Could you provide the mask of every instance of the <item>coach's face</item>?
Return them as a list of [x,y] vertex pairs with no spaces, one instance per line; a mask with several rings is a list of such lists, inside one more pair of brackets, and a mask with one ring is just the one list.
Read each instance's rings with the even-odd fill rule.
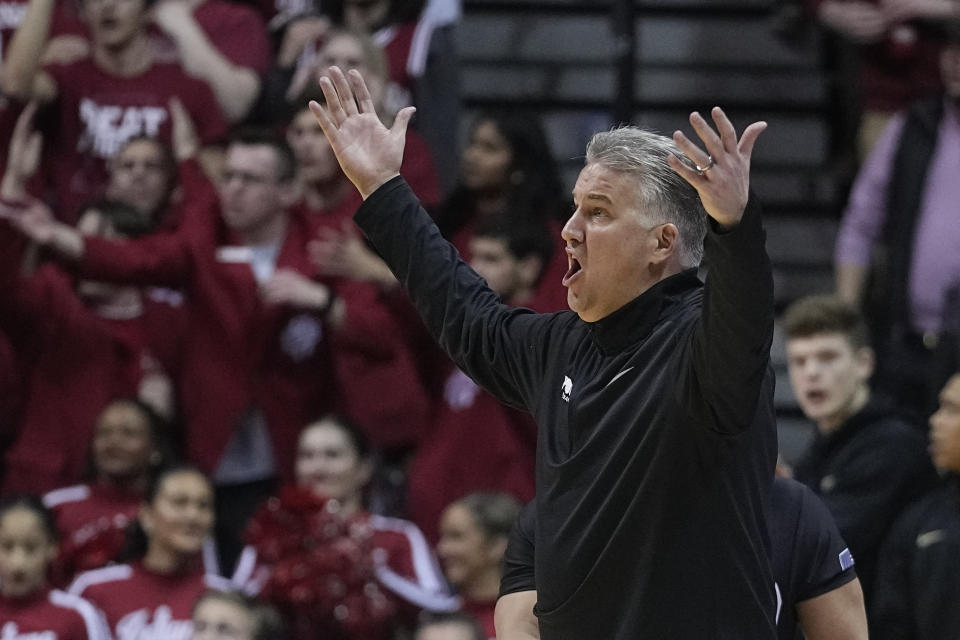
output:
[[663,277],[666,261],[672,257],[676,248],[676,228],[671,224],[650,226],[639,211],[635,177],[592,163],[581,171],[573,191],[575,210],[563,229],[562,236],[566,243],[569,268],[562,282],[568,291],[568,304],[584,321],[594,322],[610,314],[638,296]]

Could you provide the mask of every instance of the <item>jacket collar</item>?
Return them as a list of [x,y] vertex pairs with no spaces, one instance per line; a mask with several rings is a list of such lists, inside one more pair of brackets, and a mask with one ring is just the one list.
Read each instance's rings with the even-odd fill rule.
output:
[[697,269],[689,269],[665,278],[619,309],[599,320],[588,324],[591,337],[605,355],[616,353],[631,345],[639,342],[648,336],[661,317],[663,308],[691,292],[702,288],[702,284],[697,277]]

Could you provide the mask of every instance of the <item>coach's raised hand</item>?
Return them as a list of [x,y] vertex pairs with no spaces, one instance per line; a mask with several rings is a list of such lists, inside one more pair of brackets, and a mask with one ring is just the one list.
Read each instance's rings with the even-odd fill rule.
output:
[[386,128],[376,114],[370,94],[360,73],[353,69],[346,75],[337,67],[330,67],[328,76],[319,80],[326,102],[323,106],[312,100],[309,106],[330,143],[339,163],[345,174],[355,185],[365,199],[384,183],[398,175],[402,160],[407,125],[415,110],[412,106],[405,108],[399,112],[390,130]]
[[690,122],[703,144],[703,150],[680,131],[674,132],[673,139],[681,151],[696,165],[692,169],[674,155],[667,158],[669,165],[697,190],[706,212],[723,227],[734,227],[741,219],[749,197],[750,163],[754,145],[758,137],[768,126],[765,122],[755,122],[748,126],[739,139],[732,123],[719,107],[714,107],[710,112],[718,131],[713,129],[699,113],[695,112],[690,115]]

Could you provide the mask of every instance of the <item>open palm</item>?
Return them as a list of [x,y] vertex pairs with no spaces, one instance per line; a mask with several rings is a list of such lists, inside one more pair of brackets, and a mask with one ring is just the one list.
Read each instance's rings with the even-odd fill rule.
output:
[[321,78],[319,82],[326,101],[325,106],[311,100],[309,106],[329,141],[341,167],[345,174],[355,185],[365,199],[380,186],[398,174],[402,162],[407,124],[415,111],[411,106],[400,111],[390,129],[386,128],[377,116],[370,94],[359,72],[352,69],[346,77],[338,67],[330,67],[329,76]]

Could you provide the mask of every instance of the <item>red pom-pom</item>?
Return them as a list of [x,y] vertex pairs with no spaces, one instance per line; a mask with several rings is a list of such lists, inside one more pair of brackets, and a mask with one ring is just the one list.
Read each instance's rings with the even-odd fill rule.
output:
[[363,519],[343,517],[339,503],[316,495],[311,491],[296,487],[287,487],[275,498],[271,498],[253,518],[246,532],[247,543],[255,548],[263,562],[271,568],[271,574],[261,594],[297,618],[294,627],[331,627],[356,638],[375,638],[387,635],[398,612],[397,603],[382,590],[376,582],[372,528]]

